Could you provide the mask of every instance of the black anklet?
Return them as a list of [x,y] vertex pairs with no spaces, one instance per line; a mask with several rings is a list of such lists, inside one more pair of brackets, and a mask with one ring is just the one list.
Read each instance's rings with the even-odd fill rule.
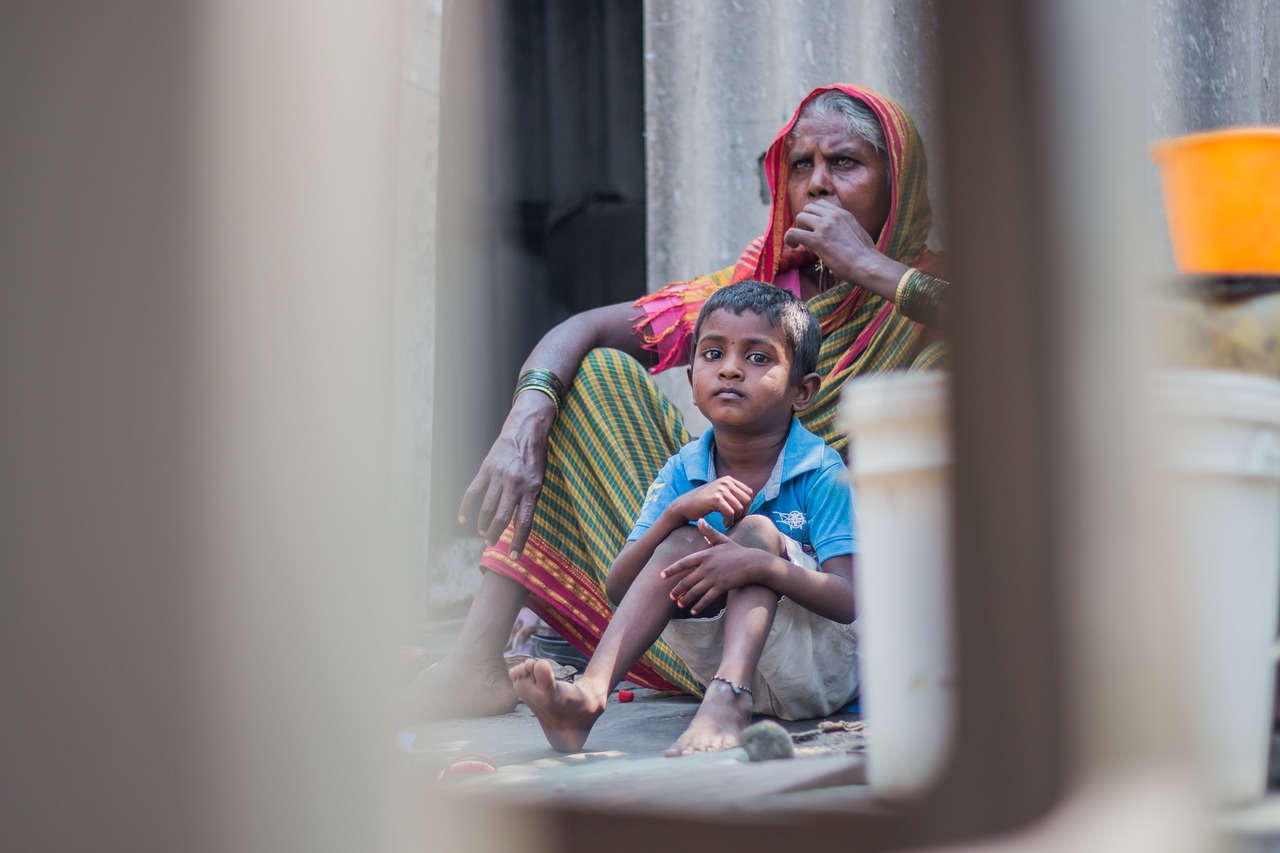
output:
[[747,686],[735,683],[727,679],[717,675],[712,677],[711,681],[719,681],[724,683],[730,687],[735,697],[745,693],[754,698],[753,691]]

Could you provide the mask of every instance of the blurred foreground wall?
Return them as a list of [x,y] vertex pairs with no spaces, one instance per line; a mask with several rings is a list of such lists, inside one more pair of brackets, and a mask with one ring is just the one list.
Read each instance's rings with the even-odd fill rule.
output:
[[18,851],[378,850],[389,847],[391,808],[380,665],[386,654],[383,612],[397,560],[385,531],[391,363],[398,4],[219,1],[172,4],[6,2],[0,13],[0,534],[0,849]]

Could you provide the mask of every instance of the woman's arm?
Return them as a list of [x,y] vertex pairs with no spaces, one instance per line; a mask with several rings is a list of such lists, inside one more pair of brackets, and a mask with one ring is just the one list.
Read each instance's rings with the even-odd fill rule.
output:
[[[528,537],[546,465],[548,437],[557,411],[552,399],[544,393],[521,393],[516,397],[501,430],[464,495],[459,508],[460,524],[474,516],[477,530],[490,545],[496,542],[509,523],[515,522],[510,550],[513,557],[518,557]],[[587,352],[598,347],[618,348],[648,365],[653,360],[632,325],[637,311],[629,301],[576,314],[550,330],[533,349],[521,369],[521,374],[535,367],[552,371],[568,389]]]
[[936,328],[942,328],[946,322],[945,297],[947,282],[894,260],[879,252],[870,236],[853,215],[831,201],[819,200],[808,205],[797,215],[793,227],[786,232],[785,240],[788,245],[804,247],[815,254],[837,279],[855,283],[892,302],[900,313],[912,320]]

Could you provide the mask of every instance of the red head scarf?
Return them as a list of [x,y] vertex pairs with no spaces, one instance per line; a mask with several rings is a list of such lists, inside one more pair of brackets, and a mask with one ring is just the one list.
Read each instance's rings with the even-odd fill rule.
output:
[[[869,88],[848,84],[837,84],[813,89],[776,137],[765,155],[765,168],[772,199],[769,222],[765,234],[750,243],[734,267],[684,282],[676,282],[635,302],[644,311],[635,328],[661,357],[654,373],[688,362],[693,326],[702,304],[714,290],[734,282],[751,279],[774,282],[778,274],[815,260],[808,250],[787,248],[782,240],[794,217],[786,195],[788,138],[807,103],[825,91],[838,90],[865,104],[876,116],[884,132],[890,176],[890,202],[888,215],[876,245],[884,255],[911,266],[936,272],[937,258],[925,248],[933,216],[926,191],[927,167],[923,142],[910,117],[896,101]],[[857,286],[850,288],[838,307],[821,315],[824,336],[851,320],[873,295]],[[849,368],[892,313],[894,308],[887,303],[840,358],[836,372]]]
[[861,102],[872,110],[884,131],[891,185],[889,213],[876,245],[880,253],[911,266],[925,251],[925,244],[931,225],[931,209],[926,191],[927,167],[923,143],[910,117],[897,102],[868,88],[849,84],[836,84],[815,89],[806,97],[789,122],[776,136],[765,157],[765,169],[772,199],[769,224],[765,234],[744,253],[735,271],[734,280],[753,279],[772,282],[778,273],[814,259],[810,252],[786,247],[782,239],[794,219],[785,190],[789,171],[787,164],[788,137],[808,103],[824,92],[837,90]]

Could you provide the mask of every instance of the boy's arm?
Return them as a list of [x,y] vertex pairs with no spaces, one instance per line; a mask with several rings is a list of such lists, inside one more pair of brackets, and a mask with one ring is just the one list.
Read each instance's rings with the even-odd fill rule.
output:
[[821,564],[821,571],[816,572],[802,567],[782,558],[766,554],[770,559],[762,574],[760,584],[786,596],[812,612],[842,624],[852,623],[857,616],[853,581],[854,555],[850,554],[831,557]]
[[786,595],[809,610],[843,624],[851,623],[856,616],[856,608],[853,575],[857,545],[855,522],[854,495],[846,480],[847,473],[843,463],[832,453],[833,459],[810,482],[806,498],[808,515],[811,521],[810,540],[821,560],[821,572],[810,571],[784,560],[781,566],[775,566],[762,583],[782,594]]
[[751,489],[733,477],[725,476],[683,494],[677,495],[664,506],[658,516],[638,538],[626,543],[609,569],[605,586],[607,596],[614,605],[620,602],[640,572],[651,559],[657,548],[676,530],[713,512],[719,512],[727,523],[733,523],[745,513],[753,497]]
[[675,513],[669,504],[656,521],[638,539],[627,542],[616,557],[608,572],[605,587],[608,598],[616,606],[622,599],[640,572],[652,557],[658,546],[677,529],[688,524],[687,520]]
[[702,521],[697,527],[710,545],[707,549],[678,561],[663,571],[664,578],[684,573],[684,579],[673,588],[672,595],[680,606],[689,608],[695,613],[733,589],[751,584],[765,586],[821,616],[843,624],[851,623],[856,615],[852,578],[854,561],[853,554],[833,556],[822,562],[822,572],[806,569],[768,551],[740,545]]

